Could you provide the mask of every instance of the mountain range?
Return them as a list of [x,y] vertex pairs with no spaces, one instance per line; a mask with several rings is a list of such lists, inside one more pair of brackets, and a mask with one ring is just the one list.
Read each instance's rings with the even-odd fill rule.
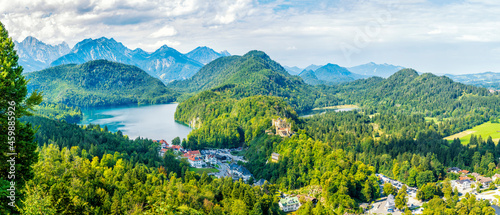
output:
[[[19,57],[19,63],[27,73],[44,69],[53,66],[65,64],[81,64],[93,60],[104,59],[136,66],[166,83],[176,80],[183,80],[192,77],[201,67],[218,58],[231,55],[226,51],[217,52],[207,46],[200,46],[185,54],[165,45],[153,52],[147,52],[139,48],[132,50],[111,38],[86,39],[76,44],[71,50],[66,42],[56,45],[47,44],[33,37],[29,36],[20,42],[15,41],[15,48]],[[371,62],[369,63],[347,68],[339,67],[333,68],[335,64],[329,64],[322,66],[312,64],[305,68],[282,66],[289,74],[301,76],[306,83],[314,85],[321,84],[331,84],[347,82],[363,78],[376,76],[386,78],[405,67],[388,64],[378,64]],[[455,81],[472,85],[496,90],[500,90],[500,73],[487,72],[483,73],[458,75],[445,74]]]
[[[334,64],[328,64],[318,68],[314,70],[310,69],[302,71],[299,76],[303,78],[305,82],[312,85],[323,84],[331,84],[329,85],[336,84],[346,82],[350,82],[359,79],[364,78],[365,76],[357,74],[351,72],[347,69],[338,65]],[[311,66],[307,67],[311,68]]]
[[173,48],[164,45],[154,52],[150,53],[138,48],[134,50],[129,49],[121,43],[114,40],[103,37],[96,39],[86,39],[78,43],[70,50],[66,43],[55,46],[48,45],[39,41],[33,37],[29,37],[20,43],[16,43],[16,47],[19,51],[20,55],[20,64],[24,67],[26,72],[40,70],[52,66],[56,66],[64,64],[81,64],[92,60],[103,59],[127,64],[136,66],[142,69],[166,83],[175,80],[179,80],[188,78],[195,74],[203,65],[219,57],[231,55],[226,51],[219,53],[207,47],[199,47],[184,55]]
[[360,65],[348,68],[348,70],[354,73],[370,77],[376,76],[380,77],[387,78],[397,72],[405,68],[401,66],[397,66],[385,63],[383,64],[378,64],[371,62],[369,63]]
[[19,64],[24,67],[24,72],[30,72],[40,70],[49,67],[50,63],[60,57],[68,53],[69,53],[70,49],[66,43],[64,42],[58,45],[51,45],[44,43],[33,37],[30,36],[25,38],[22,42],[15,41],[15,48],[19,57]]
[[466,84],[471,85],[482,87],[495,90],[500,90],[500,73],[490,72],[485,72],[483,73],[469,74],[455,75],[449,74],[445,74],[445,76],[450,77],[452,80]]

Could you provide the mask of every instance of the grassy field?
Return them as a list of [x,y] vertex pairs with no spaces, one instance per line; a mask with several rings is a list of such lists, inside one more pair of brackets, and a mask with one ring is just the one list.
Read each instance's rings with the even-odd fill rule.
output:
[[495,123],[487,122],[485,123],[480,125],[473,128],[453,135],[444,138],[447,140],[451,140],[450,141],[456,138],[459,138],[464,145],[469,143],[470,138],[472,134],[477,136],[481,136],[483,140],[486,140],[490,135],[495,143],[497,143],[500,139],[500,123]]
[[425,121],[429,122],[427,121],[433,121],[434,123],[438,123],[438,119],[434,117],[425,117]]
[[197,172],[195,173],[202,174],[204,172],[210,173],[215,172],[219,172],[219,170],[212,168],[194,168],[192,167],[188,170],[192,171]]

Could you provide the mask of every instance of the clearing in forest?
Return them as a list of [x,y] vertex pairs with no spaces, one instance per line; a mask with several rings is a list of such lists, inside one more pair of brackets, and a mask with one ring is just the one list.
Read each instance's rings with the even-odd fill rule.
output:
[[500,138],[500,123],[495,123],[487,122],[480,125],[474,127],[465,131],[443,138],[450,141],[451,141],[456,138],[459,138],[464,145],[469,143],[471,135],[481,136],[483,140],[485,140],[490,136],[492,137],[494,142],[497,143]]

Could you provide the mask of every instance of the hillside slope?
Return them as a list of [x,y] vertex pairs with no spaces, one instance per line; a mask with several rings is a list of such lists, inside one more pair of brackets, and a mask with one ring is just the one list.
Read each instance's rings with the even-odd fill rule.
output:
[[43,91],[44,100],[51,102],[83,107],[90,107],[112,105],[135,104],[149,104],[173,102],[178,94],[168,88],[159,80],[150,76],[145,72],[137,67],[104,60],[97,60],[78,65],[71,64],[53,67],[40,71],[27,74],[26,77],[31,80],[28,85],[28,90],[31,91],[37,89]]
[[488,113],[493,114],[496,108],[495,105],[500,101],[499,97],[492,94],[486,89],[455,82],[449,78],[444,76],[438,76],[428,73],[420,75],[413,69],[402,69],[388,78],[384,79],[377,77],[359,80],[338,86],[336,92],[338,97],[343,99],[348,103],[355,103],[363,106],[367,108],[388,109],[393,109],[399,112],[403,112],[414,113],[419,112],[429,116],[433,116],[454,117],[471,113],[471,111]]
[[266,95],[282,97],[293,107],[299,112],[313,107],[317,94],[312,86],[306,84],[300,77],[292,76],[280,65],[263,52],[259,51],[251,51],[242,56],[235,56],[223,57],[215,60],[205,66],[195,75],[189,79],[182,81],[175,81],[168,85],[168,86],[180,91],[189,93],[202,91],[219,87],[227,88],[231,88],[231,95],[235,98],[241,98],[256,95]]

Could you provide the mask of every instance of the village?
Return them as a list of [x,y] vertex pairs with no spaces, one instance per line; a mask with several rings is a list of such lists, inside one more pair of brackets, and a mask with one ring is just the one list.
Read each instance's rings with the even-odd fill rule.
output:
[[[183,146],[170,144],[166,140],[154,140],[152,141],[160,143],[159,156],[163,156],[169,149],[179,156],[178,159],[186,158],[192,168],[200,169],[204,170],[211,169],[207,174],[219,178],[229,177],[235,180],[242,180],[246,183],[250,183],[254,186],[261,186],[268,181],[262,179],[256,180],[249,170],[240,164],[248,162],[240,155],[243,150],[242,147],[227,149],[212,149],[196,150],[184,149]],[[291,129],[291,124],[284,119],[279,118],[272,120],[272,125],[276,130],[265,130],[266,134],[271,135],[278,135],[282,137],[291,137],[294,133]],[[287,195],[282,193],[279,203],[280,208],[285,212],[296,211],[301,205],[298,197]],[[280,158],[279,153],[272,153],[269,162],[278,162]],[[308,196],[302,197],[315,203],[316,203],[318,199]]]
[[[496,211],[500,213],[500,209],[497,205],[500,201],[500,191],[495,187],[496,182],[500,182],[500,174],[496,174],[491,177],[486,177],[476,173],[471,173],[467,170],[462,170],[457,167],[452,167],[447,170],[448,173],[460,174],[457,180],[450,180],[451,187],[454,189],[456,188],[459,193],[460,198],[463,198],[467,193],[475,195],[477,199],[488,200]],[[365,212],[368,214],[384,214],[388,213],[395,214],[402,214],[402,211],[398,211],[395,206],[395,198],[392,194],[388,196],[383,196],[382,191],[384,183],[389,183],[397,189],[399,190],[405,184],[396,180],[391,179],[383,174],[375,174],[379,179],[381,194],[383,197],[371,205],[366,203],[362,205],[366,208]],[[407,189],[408,202],[407,204],[409,209],[412,210],[412,214],[421,214],[423,210],[422,206],[424,202],[417,200],[417,187],[410,187],[406,185]]]
[[[256,180],[250,171],[240,164],[247,163],[243,155],[245,150],[241,147],[228,149],[213,149],[195,150],[185,149],[179,145],[173,145],[164,140],[154,140],[152,141],[160,143],[159,156],[163,156],[169,149],[178,155],[177,159],[186,159],[192,168],[207,172],[207,174],[218,178],[230,177],[234,180],[241,180],[254,186],[261,186],[268,181],[262,179]],[[453,189],[457,189],[462,197],[467,193],[476,195],[477,199],[484,199],[489,201],[493,204],[500,202],[500,191],[492,188],[493,182],[500,179],[500,174],[496,174],[491,177],[484,177],[477,173],[471,173],[456,167],[452,167],[447,170],[448,173],[460,174],[457,180],[451,180],[450,183]],[[402,211],[398,211],[395,206],[395,196],[391,194],[387,196],[383,196],[383,190],[384,184],[388,183],[398,190],[405,186],[407,187],[407,205],[413,214],[421,214],[423,210],[422,206],[425,202],[417,200],[417,188],[408,186],[403,183],[388,177],[382,174],[375,174],[379,179],[381,198],[374,202],[360,204],[366,214],[402,214]],[[280,191],[280,199],[279,203],[280,209],[287,213],[298,210],[305,201],[312,201],[315,205],[318,200],[314,196],[286,194]],[[290,123],[286,123],[286,119],[277,118],[272,120],[272,125],[275,130],[265,130],[266,134],[271,135],[278,135],[282,137],[289,137],[294,135]],[[273,152],[267,162],[278,162],[280,159],[280,153]],[[496,210],[500,209],[495,206]]]

